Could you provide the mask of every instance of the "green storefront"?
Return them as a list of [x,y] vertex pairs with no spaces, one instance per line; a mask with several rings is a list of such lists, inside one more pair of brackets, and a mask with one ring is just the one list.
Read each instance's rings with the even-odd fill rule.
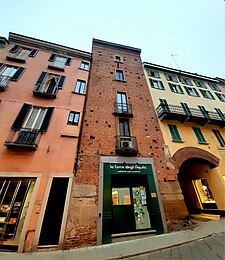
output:
[[112,236],[119,235],[141,234],[143,232],[151,231],[155,230],[157,235],[164,232],[162,217],[158,197],[158,193],[155,182],[153,167],[153,160],[150,158],[135,158],[113,157],[101,157],[101,170],[100,174],[102,181],[102,196],[100,196],[102,200],[101,219],[102,223],[101,227],[102,231],[102,242],[103,244],[112,242]]

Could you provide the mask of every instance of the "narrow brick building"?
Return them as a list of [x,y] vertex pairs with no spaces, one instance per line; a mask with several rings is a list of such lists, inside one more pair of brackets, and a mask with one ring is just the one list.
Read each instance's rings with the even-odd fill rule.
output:
[[166,232],[175,219],[181,219],[188,215],[179,184],[177,180],[176,171],[168,149],[164,143],[144,74],[140,56],[141,50],[136,48],[121,45],[94,39],[92,51],[92,63],[87,98],[86,109],[84,115],[83,129],[77,168],[75,176],[67,225],[65,248],[70,248],[77,246],[91,245],[114,242],[131,236],[135,237]]

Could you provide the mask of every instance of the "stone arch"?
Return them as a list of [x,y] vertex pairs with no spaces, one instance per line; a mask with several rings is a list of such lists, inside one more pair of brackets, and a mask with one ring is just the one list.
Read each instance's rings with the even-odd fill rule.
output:
[[186,161],[189,159],[199,158],[205,160],[209,163],[210,167],[210,168],[214,168],[218,166],[220,161],[220,159],[214,155],[206,151],[199,148],[191,147],[184,147],[186,148],[182,148],[177,151],[176,152],[172,157],[174,161],[177,168],[180,169],[181,165]]

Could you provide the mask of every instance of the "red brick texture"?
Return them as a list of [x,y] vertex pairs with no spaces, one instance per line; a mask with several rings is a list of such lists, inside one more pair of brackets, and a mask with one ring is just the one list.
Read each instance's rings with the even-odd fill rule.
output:
[[[177,180],[177,176],[174,164],[172,159],[168,153],[162,137],[157,119],[142,67],[142,64],[139,52],[113,46],[105,46],[100,44],[94,43],[93,48],[93,54],[87,98],[86,109],[84,115],[84,123],[77,170],[75,180],[76,185],[91,185],[96,187],[96,194],[89,197],[88,205],[85,204],[84,198],[79,197],[73,192],[71,199],[71,203],[74,207],[70,207],[67,228],[67,232],[65,244],[65,248],[69,248],[96,244],[97,198],[99,171],[99,156],[116,156],[115,151],[115,136],[119,134],[118,118],[113,115],[117,91],[122,92],[126,92],[128,99],[128,103],[132,105],[133,111],[133,116],[130,120],[131,135],[136,137],[138,146],[138,157],[152,157],[154,161],[156,174],[158,179],[164,209],[167,222],[168,221],[186,216],[187,212],[179,184]],[[73,221],[80,218],[75,215],[80,214],[81,207],[85,212],[86,205],[93,208],[92,217],[86,222],[81,220]],[[124,70],[125,76],[125,82],[120,82],[115,80],[115,69],[118,68]],[[113,60],[115,55],[122,56],[123,63],[117,63]]]

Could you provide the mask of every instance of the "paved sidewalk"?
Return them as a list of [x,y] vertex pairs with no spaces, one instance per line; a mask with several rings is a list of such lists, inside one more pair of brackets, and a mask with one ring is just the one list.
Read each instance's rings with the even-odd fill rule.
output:
[[[224,239],[225,225],[225,218],[217,220],[212,220],[207,222],[195,221],[198,223],[193,230],[189,230],[174,232],[156,236],[127,241],[99,246],[89,247],[64,251],[45,252],[33,253],[30,254],[26,253],[21,254],[15,253],[6,253],[0,252],[0,260],[26,260],[30,259],[35,260],[77,260],[107,260],[127,258],[132,257],[129,259],[142,259],[140,255],[153,253],[159,250],[167,249],[175,246],[193,242],[203,238],[206,238],[214,234],[218,234],[222,233],[221,239]],[[173,259],[179,259],[178,257]],[[201,258],[197,259],[200,260]]]

